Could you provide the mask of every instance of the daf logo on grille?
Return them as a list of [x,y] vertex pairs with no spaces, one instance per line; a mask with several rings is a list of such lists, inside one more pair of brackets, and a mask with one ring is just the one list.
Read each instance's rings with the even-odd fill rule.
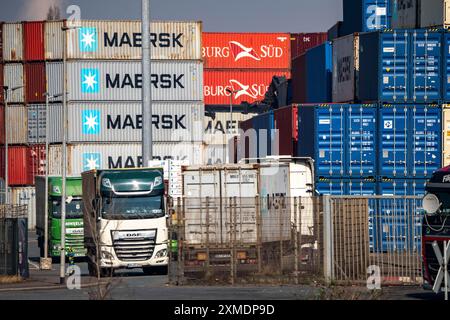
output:
[[128,233],[124,236],[129,237],[141,237],[143,236],[139,233]]

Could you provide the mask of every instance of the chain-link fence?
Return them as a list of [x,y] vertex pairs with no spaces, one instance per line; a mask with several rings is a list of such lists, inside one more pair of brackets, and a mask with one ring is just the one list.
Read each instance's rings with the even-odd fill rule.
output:
[[169,274],[171,282],[182,283],[193,279],[217,283],[221,280],[230,283],[242,282],[251,283],[294,283],[309,282],[313,279],[353,283],[366,283],[377,276],[382,284],[421,283],[421,253],[420,249],[421,217],[420,199],[413,197],[329,197],[285,197],[225,198],[178,198],[172,208],[170,223],[171,251]]
[[0,275],[18,275],[25,278],[28,277],[28,256],[27,249],[28,245],[27,228],[27,205],[0,205]]

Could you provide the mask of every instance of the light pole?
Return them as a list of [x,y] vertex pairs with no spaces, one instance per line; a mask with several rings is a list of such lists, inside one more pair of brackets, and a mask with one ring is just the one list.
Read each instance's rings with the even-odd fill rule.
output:
[[233,101],[233,95],[241,91],[242,91],[242,89],[236,90],[231,90],[229,87],[228,89],[227,87],[226,92],[229,93],[230,99],[230,135],[234,134],[233,133],[233,115],[232,111]]
[[9,199],[9,178],[8,174],[9,158],[8,160],[9,155],[8,151],[9,143],[9,139],[7,127],[8,103],[8,93],[11,92],[11,93],[19,89],[23,88],[23,86],[18,86],[11,88],[7,86],[3,86],[4,95],[5,107],[4,113],[5,129],[4,127],[5,133],[5,200],[6,204],[10,204]]
[[144,167],[148,167],[150,160],[153,160],[153,150],[152,127],[152,115],[151,92],[151,62],[150,39],[150,0],[142,0],[142,75],[142,113],[143,117],[142,136],[142,158]]
[[[44,245],[44,257],[41,257],[40,265],[41,269],[46,270],[51,269],[51,259],[48,258],[48,174],[49,168],[48,164],[49,144],[49,125],[48,121],[49,109],[49,100],[57,98],[63,95],[62,94],[52,95],[51,96],[47,91],[44,95],[46,99],[45,126],[46,124],[45,133],[45,193],[44,222],[44,242],[43,247]],[[38,124],[38,138],[39,136],[39,122]]]
[[80,28],[80,26],[68,26],[65,24],[60,28],[64,32],[63,53],[63,73],[64,77],[63,82],[63,108],[62,112],[63,124],[62,151],[62,185],[61,210],[61,225],[60,260],[60,284],[65,284],[65,258],[66,254],[65,245],[65,238],[66,232],[65,228],[66,208],[66,177],[67,155],[67,110],[66,112],[67,104],[67,68],[66,64],[67,56],[67,36],[66,31],[74,29]]

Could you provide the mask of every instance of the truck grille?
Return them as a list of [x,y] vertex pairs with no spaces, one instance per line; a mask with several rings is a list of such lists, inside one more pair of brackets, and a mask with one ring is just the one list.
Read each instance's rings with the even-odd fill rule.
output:
[[129,262],[133,262],[149,260],[152,256],[154,251],[155,245],[155,237],[143,237],[141,238],[117,238],[113,240],[113,246],[116,254],[119,260]]

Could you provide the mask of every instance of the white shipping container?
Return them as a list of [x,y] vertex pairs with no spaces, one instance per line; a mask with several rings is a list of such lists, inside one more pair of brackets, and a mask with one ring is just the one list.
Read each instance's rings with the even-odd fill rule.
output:
[[[142,104],[138,102],[70,102],[68,106],[68,134],[67,138],[69,142],[142,142]],[[203,142],[203,128],[204,106],[202,102],[157,102],[152,104],[153,134],[153,141],[177,142],[182,141],[191,142]],[[61,128],[52,131],[50,138],[50,142],[62,142],[62,105],[51,105],[49,109],[49,122]]]
[[3,26],[3,61],[19,61],[23,60],[23,28],[21,23],[4,23]]
[[[28,124],[28,143],[33,144],[41,143],[45,143],[46,129],[46,105],[38,104],[37,104],[27,106]],[[59,123],[52,122],[54,127],[58,126]]]
[[8,86],[10,88],[8,89],[19,88],[13,91],[9,89],[8,95],[6,101],[9,103],[24,103],[24,71],[23,64],[19,63],[9,63],[4,65],[4,86]]
[[341,103],[348,102],[353,102],[356,98],[358,93],[357,90],[359,71],[359,34],[351,34],[344,37],[338,38],[333,41],[333,63],[332,86],[332,96],[333,102]]
[[[79,101],[141,101],[142,85],[141,62],[127,61],[104,61],[75,61],[67,62],[68,84],[68,100]],[[152,101],[203,101],[203,63],[198,61],[157,61],[152,64],[152,73],[151,77],[152,87]],[[61,62],[47,62],[48,90],[51,95],[60,94],[63,90],[63,67]]]
[[422,28],[435,27],[443,27],[448,28],[450,25],[450,0],[421,0],[420,3],[420,24]]
[[12,204],[19,205],[27,205],[28,217],[28,230],[35,230],[36,226],[36,196],[35,187],[14,187],[10,189],[10,197]]
[[[393,0],[392,3],[393,11],[392,9],[391,27],[394,29],[404,29],[415,28],[419,27],[420,23],[419,18],[420,20],[419,11],[418,13],[419,7],[418,0]],[[429,0],[423,1],[427,3]]]
[[[142,42],[141,21],[127,21],[87,20],[77,21],[67,21],[68,26],[79,28],[67,30],[67,59],[89,59],[140,60]],[[201,51],[202,23],[193,21],[152,21],[150,28],[150,42],[152,59],[157,60],[202,60]],[[63,33],[60,28],[61,22],[46,22],[45,30],[46,38],[46,59],[63,59]]]
[[[67,150],[67,175],[80,176],[82,172],[94,169],[106,169],[125,168],[142,167],[142,148],[140,143],[124,143],[120,144],[76,144],[68,145]],[[202,164],[203,158],[203,143],[185,143],[155,142],[153,145],[153,155],[155,160],[163,160],[170,159],[187,161],[190,165],[195,164]],[[61,175],[62,145],[51,145],[49,149],[49,174],[54,175]]]
[[225,164],[230,163],[229,158],[229,154],[230,150],[229,149],[230,145],[217,145],[207,144],[205,147],[204,155],[205,153],[205,158],[203,162],[208,165],[210,165]]
[[229,112],[214,112],[215,120],[208,116],[204,116],[204,120],[205,136],[204,134],[205,143],[215,145],[223,145],[228,144],[228,140],[231,138],[230,134],[234,132],[237,133],[239,129],[239,125],[242,121],[246,121],[256,115],[254,114],[243,114],[239,112],[232,112],[232,117]]
[[28,118],[27,109],[24,105],[8,105],[6,116],[6,125],[8,144],[28,144],[28,126],[27,122]]

